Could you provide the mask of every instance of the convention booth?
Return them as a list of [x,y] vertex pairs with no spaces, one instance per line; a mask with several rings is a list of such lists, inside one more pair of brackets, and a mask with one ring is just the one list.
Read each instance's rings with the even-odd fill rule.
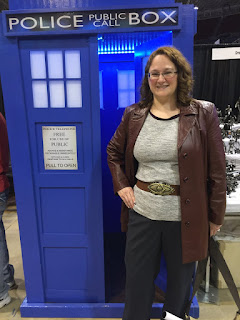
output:
[[[121,1],[120,5],[114,0],[70,1],[53,1],[9,0],[9,10],[0,14],[0,71],[8,130],[21,241],[26,291],[27,296],[21,307],[22,317],[84,317],[89,318],[122,317],[124,303],[124,251],[125,235],[120,232],[120,199],[113,194],[111,179],[106,160],[106,146],[119,123],[125,107],[139,100],[139,88],[146,61],[152,51],[162,45],[173,45],[182,51],[189,61],[193,64],[193,38],[196,31],[196,11],[192,5],[177,4],[173,1]],[[154,303],[151,318],[160,318],[162,303]],[[162,271],[155,283],[164,290],[166,279]],[[199,312],[197,302],[194,298],[190,315],[198,317]],[[164,272],[164,261],[161,268]]]

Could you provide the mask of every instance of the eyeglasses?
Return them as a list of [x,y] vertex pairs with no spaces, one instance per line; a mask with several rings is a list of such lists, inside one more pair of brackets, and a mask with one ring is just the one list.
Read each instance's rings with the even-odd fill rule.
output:
[[175,76],[174,75],[178,73],[177,71],[167,71],[165,72],[160,73],[158,72],[152,72],[148,73],[148,75],[151,80],[155,80],[159,79],[160,75],[162,75],[166,80],[171,79]]

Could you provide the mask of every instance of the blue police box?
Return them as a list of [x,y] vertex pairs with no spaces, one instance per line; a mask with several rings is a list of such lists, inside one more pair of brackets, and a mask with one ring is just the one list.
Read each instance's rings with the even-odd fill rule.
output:
[[[10,146],[22,250],[26,292],[27,296],[21,307],[22,317],[121,317],[124,305],[120,297],[124,284],[124,236],[120,231],[120,200],[113,195],[110,173],[106,161],[106,146],[119,123],[125,107],[139,99],[139,88],[145,64],[150,53],[161,45],[175,45],[193,64],[193,38],[196,31],[196,11],[192,5],[184,5],[170,1],[127,1],[121,1],[121,5],[116,1],[70,1],[51,0],[45,1],[21,0],[9,0],[10,10],[2,13],[0,17],[1,75]],[[153,304],[152,318],[160,318],[162,303]],[[191,314],[198,318],[198,305],[195,299],[191,308]],[[164,288],[164,277],[159,276],[156,281]]]

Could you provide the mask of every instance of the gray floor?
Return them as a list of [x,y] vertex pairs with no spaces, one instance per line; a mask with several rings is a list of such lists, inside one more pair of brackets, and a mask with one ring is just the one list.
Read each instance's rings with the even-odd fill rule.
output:
[[[20,242],[19,237],[18,222],[16,210],[14,205],[7,208],[10,210],[5,212],[3,219],[5,227],[10,256],[10,262],[15,266],[15,276],[18,286],[17,290],[9,291],[12,298],[12,302],[0,310],[0,320],[15,319],[13,320],[22,319],[43,319],[41,318],[21,318],[20,311],[20,306],[26,295],[25,289]],[[205,295],[203,291],[199,293],[199,301],[206,301],[204,302],[200,302],[200,320],[233,320],[237,309],[227,289],[218,290],[211,288],[209,295]]]

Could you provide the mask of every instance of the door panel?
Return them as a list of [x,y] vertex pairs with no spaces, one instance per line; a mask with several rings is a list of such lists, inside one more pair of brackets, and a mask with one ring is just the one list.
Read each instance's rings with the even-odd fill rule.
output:
[[[120,198],[115,196],[113,192],[112,179],[107,163],[107,158],[106,151],[107,145],[114,133],[121,120],[125,108],[121,108],[123,105],[122,100],[119,106],[119,93],[126,93],[127,99],[131,94],[132,88],[129,93],[128,86],[122,86],[119,82],[119,76],[123,71],[125,76],[129,72],[131,78],[131,73],[134,72],[134,58],[133,54],[112,54],[107,55],[100,55],[99,60],[99,68],[102,86],[101,87],[103,93],[99,95],[102,96],[101,117],[101,137],[102,159],[102,170],[103,192],[103,203],[104,225],[104,232],[121,232],[120,219]],[[130,103],[135,101],[135,99],[133,100],[125,99]],[[135,84],[131,84],[134,85],[133,92],[135,92]],[[127,104],[123,107],[127,107]]]
[[35,190],[39,239],[42,262],[42,278],[45,285],[45,302],[104,302],[103,240],[101,191],[101,176],[94,174],[95,170],[101,170],[93,148],[96,141],[100,146],[100,138],[93,123],[98,120],[100,123],[99,113],[95,114],[91,96],[91,58],[88,39],[80,39],[58,40],[22,41],[20,45],[23,77],[29,135],[31,150],[34,186]]

